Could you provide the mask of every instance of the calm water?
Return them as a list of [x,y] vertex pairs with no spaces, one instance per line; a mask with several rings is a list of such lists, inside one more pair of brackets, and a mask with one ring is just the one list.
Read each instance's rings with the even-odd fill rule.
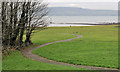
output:
[[[84,23],[90,23],[90,24],[95,23],[97,24],[98,23],[98,24],[102,24],[102,23],[112,23],[112,22],[118,22],[118,17],[117,16],[52,16],[50,17],[50,21],[54,22],[55,24],[50,24],[50,25],[48,25],[48,27],[59,27],[59,26],[92,26],[92,25],[86,25]],[[81,23],[80,25],[79,24],[74,24],[74,23]],[[71,24],[65,24],[65,23],[71,23]],[[63,23],[63,24],[60,24],[60,23]],[[73,24],[72,23],[73,23]],[[83,23],[83,24],[82,23]]]
[[92,25],[84,25],[72,24],[59,24],[55,23],[57,24],[49,24],[48,27],[64,27],[77,26],[94,26]]
[[100,23],[113,22],[118,22],[118,17],[116,16],[52,16],[50,17],[52,21],[52,22],[59,23]]

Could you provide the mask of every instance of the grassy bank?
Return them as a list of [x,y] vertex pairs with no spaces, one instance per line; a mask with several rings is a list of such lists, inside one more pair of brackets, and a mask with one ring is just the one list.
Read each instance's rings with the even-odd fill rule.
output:
[[96,26],[92,27],[80,27],[62,28],[51,28],[55,31],[49,31],[54,33],[51,34],[54,34],[59,33],[61,37],[64,34],[62,33],[67,33],[76,34],[76,33],[83,36],[83,38],[78,39],[68,42],[57,43],[40,48],[33,51],[33,53],[34,53],[47,58],[50,59],[63,62],[75,64],[81,65],[94,66],[103,67],[114,68],[118,68],[118,29],[114,26]]
[[[32,40],[34,44],[33,46],[37,46],[46,43],[61,40],[72,38],[76,37],[77,36],[66,34],[65,33],[77,34],[76,33],[83,36],[82,38],[78,39],[68,42],[58,43],[46,46],[36,50],[32,52],[34,53],[42,56],[53,60],[65,62],[69,63],[85,65],[92,66],[97,66],[110,67],[117,68],[117,64],[118,58],[117,53],[118,49],[117,45],[118,37],[118,31],[116,27],[112,26],[96,26],[92,27],[51,27],[45,30],[41,31],[38,32],[32,35]],[[22,56],[20,52],[14,52],[9,56],[3,56],[3,69],[6,70],[84,70],[82,69],[73,67],[65,66],[61,66],[49,64],[43,63],[29,59],[26,58]]]
[[[3,63],[2,69],[5,70],[86,70],[83,68],[79,68],[68,66],[55,65],[51,64],[44,63],[36,61],[23,57],[21,53],[18,51],[14,51],[16,52],[13,52],[9,55],[11,56],[3,56],[3,60],[2,65]],[[32,35],[32,40],[34,44],[34,45],[30,47],[35,47],[35,46],[49,42],[56,41],[56,40],[60,40],[74,37],[75,36],[67,35],[62,33],[58,33],[53,29],[55,28],[51,28],[41,31],[38,32]]]
[[3,57],[3,64],[2,69],[5,70],[85,70],[82,68],[78,68],[67,66],[54,65],[40,62],[31,60],[31,59],[26,58],[22,56],[20,52],[14,52],[12,53],[10,54],[12,55],[5,57]]

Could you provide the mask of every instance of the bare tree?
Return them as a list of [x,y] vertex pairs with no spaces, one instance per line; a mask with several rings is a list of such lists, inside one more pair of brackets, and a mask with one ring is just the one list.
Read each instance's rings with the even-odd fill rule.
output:
[[[8,53],[9,49],[19,49],[29,45],[32,44],[31,37],[31,33],[32,35],[33,31],[37,29],[36,27],[40,27],[41,29],[45,27],[46,27],[46,22],[45,17],[47,14],[48,13],[47,4],[45,4],[41,2],[37,3],[39,2],[2,2],[1,5],[1,13],[2,29],[2,37],[3,51],[7,51]],[[26,35],[25,43],[23,40],[23,36]]]
[[26,36],[25,45],[28,46],[30,44],[32,44],[31,39],[30,41],[31,38],[31,34],[33,33],[33,29],[34,30],[38,27],[42,29],[42,28],[46,27],[46,23],[44,22],[46,22],[44,18],[44,15],[45,17],[48,13],[47,4],[43,4],[34,2],[35,3],[31,3],[28,5],[29,13],[28,11],[28,16],[26,20],[27,22],[28,20],[27,25],[26,32]]

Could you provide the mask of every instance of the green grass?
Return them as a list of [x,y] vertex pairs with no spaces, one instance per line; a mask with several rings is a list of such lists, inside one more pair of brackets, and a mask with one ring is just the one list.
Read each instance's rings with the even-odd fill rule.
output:
[[86,70],[82,68],[77,68],[69,66],[65,66],[57,65],[49,64],[36,61],[33,61],[30,59],[23,57],[20,52],[12,52],[10,56],[5,57],[4,55],[3,60],[3,65],[2,69],[5,70]]
[[[47,30],[51,31],[47,34],[50,35],[55,35],[56,33],[59,34],[55,37],[51,38],[51,40],[59,40],[62,36],[64,40],[65,38],[65,37],[70,38],[70,37],[67,37],[67,34],[64,36],[65,34],[62,33],[69,33],[74,34],[72,33],[78,32],[78,34],[83,36],[82,38],[78,39],[68,42],[57,43],[40,48],[33,51],[33,53],[34,53],[47,58],[49,59],[63,62],[68,63],[83,65],[92,66],[104,67],[113,68],[118,68],[118,29],[114,26],[96,26],[92,27],[75,27],[67,28],[63,27],[57,28],[51,28]],[[60,36],[60,38],[58,37],[59,36]],[[56,39],[57,36],[58,38]],[[72,37],[74,36],[70,36]]]
[[[61,40],[68,39],[76,37],[77,36],[66,34],[64,33],[69,33],[74,34],[72,33],[78,32],[78,34],[83,36],[82,38],[78,39],[68,42],[58,43],[46,46],[35,50],[35,51],[32,52],[42,56],[53,60],[65,62],[69,63],[85,65],[92,66],[97,66],[110,67],[117,68],[117,60],[118,60],[117,56],[118,46],[117,48],[118,34],[118,29],[113,26],[97,26],[93,27],[52,27],[42,31],[40,31],[32,35],[32,40],[34,44],[34,45],[30,47],[37,46],[46,43]],[[84,70],[84,69],[67,66],[61,66],[44,63],[38,62],[39,61],[34,61],[30,59],[23,57],[20,52],[14,52],[9,56],[3,56],[3,67],[2,65],[3,70]]]
[[[50,64],[40,62],[36,61],[34,61],[30,59],[23,57],[21,53],[17,51],[18,52],[13,52],[9,55],[11,56],[3,56],[2,69],[5,70],[87,70],[83,68],[77,68],[69,66],[62,66]],[[58,33],[53,29],[55,28],[51,28],[41,31],[38,32],[32,35],[32,40],[34,44],[34,45],[30,47],[32,47],[39,46],[37,45],[43,44],[45,43],[54,41],[59,40],[70,38],[74,37],[76,36],[67,35],[62,33]]]

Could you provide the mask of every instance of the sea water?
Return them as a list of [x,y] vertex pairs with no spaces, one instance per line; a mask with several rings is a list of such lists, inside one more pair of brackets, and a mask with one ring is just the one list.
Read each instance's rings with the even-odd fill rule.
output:
[[[55,24],[50,24],[49,27],[53,26],[51,27],[58,26],[92,26],[90,25],[84,25],[85,22],[86,23],[93,24],[91,23],[96,24],[110,23],[117,23],[118,21],[118,16],[50,16],[49,18],[51,19],[49,20]],[[81,25],[77,24],[77,25],[74,23],[82,23],[84,24],[79,24]],[[70,24],[65,24],[67,23],[72,23]]]

